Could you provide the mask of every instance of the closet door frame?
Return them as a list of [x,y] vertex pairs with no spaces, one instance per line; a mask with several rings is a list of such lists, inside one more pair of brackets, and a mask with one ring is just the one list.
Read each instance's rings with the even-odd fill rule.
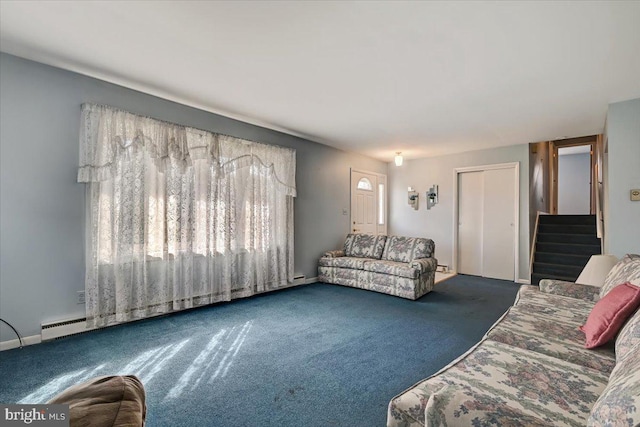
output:
[[518,282],[519,278],[519,246],[520,248],[519,227],[520,212],[519,205],[520,181],[519,162],[504,163],[456,168],[454,169],[453,178],[453,187],[454,191],[453,198],[454,203],[453,216],[453,246],[452,251],[453,269],[454,273],[458,271],[458,239],[459,217],[459,174],[467,172],[478,172],[499,169],[513,169],[514,175],[514,228],[514,282]]

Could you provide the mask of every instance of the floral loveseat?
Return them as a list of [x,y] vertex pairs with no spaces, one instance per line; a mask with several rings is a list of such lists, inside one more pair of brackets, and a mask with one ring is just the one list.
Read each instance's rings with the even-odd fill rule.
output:
[[602,288],[550,280],[542,280],[539,287],[522,285],[515,303],[475,347],[435,375],[420,382],[391,400],[388,409],[387,426],[394,426],[594,426],[640,426],[640,309],[630,316],[612,343],[592,350],[585,349],[585,335],[577,328],[584,323],[597,299],[603,297],[617,285],[628,282],[640,286],[640,255],[626,255],[609,273]]
[[318,262],[318,280],[322,282],[354,287],[385,293],[414,300],[433,290],[437,260],[433,257],[435,246],[431,239],[394,236],[359,234],[349,234],[345,241],[343,250],[330,251],[325,253]]

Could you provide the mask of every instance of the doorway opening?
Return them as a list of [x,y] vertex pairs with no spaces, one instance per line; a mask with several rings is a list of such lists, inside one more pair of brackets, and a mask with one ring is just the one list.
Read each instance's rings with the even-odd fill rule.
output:
[[578,145],[580,146],[558,147],[557,195],[557,213],[560,215],[586,215],[591,214],[591,145]]
[[549,213],[553,215],[573,215],[580,214],[587,215],[596,213],[596,194],[597,188],[596,181],[597,167],[595,154],[598,135],[550,141],[551,155],[550,173],[551,180]]

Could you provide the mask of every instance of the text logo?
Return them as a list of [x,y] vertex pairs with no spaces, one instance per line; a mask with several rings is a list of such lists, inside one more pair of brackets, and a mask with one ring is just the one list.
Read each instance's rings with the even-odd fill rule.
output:
[[0,404],[0,426],[22,426],[29,425],[41,427],[69,427],[69,405],[55,404],[48,405],[46,404]]

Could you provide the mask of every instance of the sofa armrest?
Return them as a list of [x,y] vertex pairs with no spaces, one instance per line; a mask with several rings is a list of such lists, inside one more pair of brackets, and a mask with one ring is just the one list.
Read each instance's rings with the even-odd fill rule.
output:
[[343,257],[346,255],[345,254],[344,250],[331,250],[333,251],[328,251],[323,254],[323,257],[335,258],[339,257]]
[[419,269],[421,273],[426,272],[435,271],[437,266],[437,260],[432,257],[428,258],[422,258],[414,259],[410,264],[411,268]]
[[74,426],[85,426],[106,427],[125,426],[129,427],[144,426],[146,417],[146,397],[144,387],[139,379],[131,374],[126,376],[102,376],[91,379],[83,383],[74,385],[63,391],[48,402],[50,404],[62,404],[69,405],[69,412],[70,424]]
[[553,424],[532,414],[519,409],[519,402],[511,400],[507,393],[503,396],[470,385],[450,384],[430,396],[425,409],[425,425],[443,426],[500,425],[538,426],[552,426]]
[[539,284],[540,289],[542,292],[579,299],[590,301],[597,301],[599,298],[601,288],[596,286],[579,284],[577,283],[565,281],[549,279],[542,279]]

